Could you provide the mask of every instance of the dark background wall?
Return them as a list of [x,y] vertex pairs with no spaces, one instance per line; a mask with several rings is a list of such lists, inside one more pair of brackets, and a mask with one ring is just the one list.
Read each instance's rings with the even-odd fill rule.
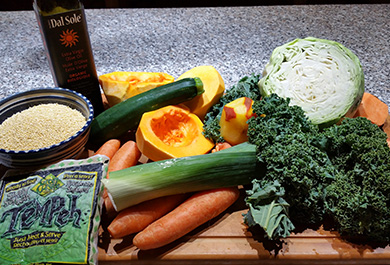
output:
[[[277,5],[290,5],[313,4],[371,4],[390,3],[390,0],[199,0],[195,1],[177,0],[81,0],[84,4],[85,8],[139,8],[162,7],[160,8],[169,7],[204,7],[227,6]],[[0,11],[32,10],[32,4],[33,0],[1,0]]]

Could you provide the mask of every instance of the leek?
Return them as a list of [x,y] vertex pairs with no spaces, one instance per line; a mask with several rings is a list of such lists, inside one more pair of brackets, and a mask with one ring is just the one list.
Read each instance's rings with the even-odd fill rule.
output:
[[138,165],[126,169],[110,172],[110,179],[104,179],[103,182],[106,188],[116,210],[119,211],[136,204],[159,197],[170,195],[224,187],[243,185],[250,184],[257,173],[257,167],[256,146],[248,143],[243,143],[218,152],[201,155],[184,157],[165,160]]

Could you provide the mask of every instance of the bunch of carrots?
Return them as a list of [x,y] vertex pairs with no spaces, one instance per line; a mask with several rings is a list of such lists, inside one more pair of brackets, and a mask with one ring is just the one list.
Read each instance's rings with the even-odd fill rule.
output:
[[[170,243],[180,238],[196,228],[217,216],[223,212],[237,200],[239,196],[239,189],[236,187],[229,187],[197,192],[190,194],[177,194],[158,198],[135,205],[116,213],[116,217],[112,220],[107,229],[110,234],[113,238],[121,238],[125,236],[137,233],[133,239],[133,244],[141,250],[146,250],[161,247]],[[137,165],[142,155],[135,142],[130,139],[121,146],[121,141],[117,139],[110,139],[97,150],[95,154],[105,155],[110,158],[107,175],[108,179],[110,172]],[[106,190],[103,195],[105,207],[107,212],[116,212]],[[231,147],[226,143],[216,144],[214,152]]]

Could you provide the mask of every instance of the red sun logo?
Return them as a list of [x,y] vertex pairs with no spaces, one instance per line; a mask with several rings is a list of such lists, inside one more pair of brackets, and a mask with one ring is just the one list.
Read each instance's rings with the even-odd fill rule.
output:
[[66,46],[67,47],[71,47],[77,43],[78,41],[79,35],[78,37],[77,32],[74,32],[72,28],[72,30],[67,29],[69,30],[63,31],[60,35],[61,39],[60,37],[61,44]]

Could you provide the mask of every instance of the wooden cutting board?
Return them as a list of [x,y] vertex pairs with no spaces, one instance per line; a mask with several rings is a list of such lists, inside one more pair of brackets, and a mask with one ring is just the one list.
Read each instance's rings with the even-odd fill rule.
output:
[[242,198],[224,213],[205,224],[181,239],[159,249],[147,251],[141,251],[132,245],[132,236],[121,239],[111,239],[104,229],[104,223],[101,229],[101,234],[99,242],[99,264],[114,264],[118,265],[127,264],[157,264],[167,262],[171,264],[251,264],[255,263],[270,264],[390,264],[390,243],[379,244],[353,243],[340,237],[337,232],[321,229],[305,229],[301,232],[288,236],[279,247],[264,239],[262,234],[256,235],[251,233],[243,222],[242,214],[246,212]]
[[[357,239],[353,240],[341,237],[336,231],[326,230],[321,227],[313,229],[307,228],[286,238],[281,245],[276,245],[272,242],[268,242],[263,235],[250,232],[244,223],[242,216],[247,210],[244,204],[244,194],[241,194],[241,198],[224,213],[198,228],[179,240],[159,249],[147,251],[141,251],[132,245],[132,236],[121,239],[111,239],[105,228],[107,224],[104,217],[99,241],[99,263],[104,265],[113,264],[117,265],[128,264],[242,264],[378,264],[390,264],[390,243],[367,243]],[[390,138],[390,115],[383,128]]]

